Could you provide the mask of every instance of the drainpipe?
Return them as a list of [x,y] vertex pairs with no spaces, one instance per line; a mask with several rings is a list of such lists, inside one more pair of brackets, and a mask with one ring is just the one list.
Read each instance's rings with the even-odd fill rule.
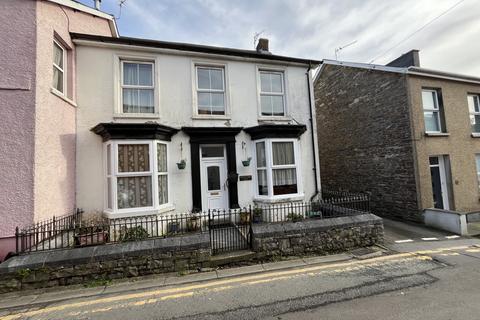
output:
[[317,172],[316,153],[316,149],[314,131],[313,114],[313,110],[314,106],[312,104],[312,94],[310,80],[310,75],[309,73],[311,69],[311,62],[309,62],[309,66],[306,74],[308,93],[310,108],[310,121],[311,133],[311,137],[313,156],[313,168],[315,180],[315,192],[314,194],[310,199],[311,202],[319,193],[319,187],[317,177]]

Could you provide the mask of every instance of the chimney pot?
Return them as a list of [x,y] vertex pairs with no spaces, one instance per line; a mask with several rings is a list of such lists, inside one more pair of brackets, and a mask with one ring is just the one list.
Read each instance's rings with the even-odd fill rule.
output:
[[260,53],[270,53],[269,50],[269,40],[265,38],[260,38],[258,41],[256,48],[256,51]]
[[98,10],[100,10],[101,6],[101,0],[94,0],[95,9]]

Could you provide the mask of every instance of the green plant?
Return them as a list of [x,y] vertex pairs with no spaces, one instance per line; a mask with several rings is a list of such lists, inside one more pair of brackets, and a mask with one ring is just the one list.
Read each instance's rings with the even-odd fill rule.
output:
[[110,279],[102,278],[100,279],[98,279],[90,281],[84,284],[84,287],[89,288],[91,288],[101,286],[105,286],[110,285],[112,281]]
[[263,214],[263,209],[258,207],[254,207],[253,212],[253,222],[257,223],[262,222]]
[[16,272],[17,273],[17,277],[21,279],[24,279],[28,277],[32,272],[29,268],[24,268],[26,269],[21,269]]
[[123,228],[120,230],[119,241],[127,241],[142,240],[148,238],[148,231],[142,227],[140,226],[134,226],[136,227],[127,228]]
[[293,222],[297,222],[302,220],[304,219],[303,215],[292,212],[290,212],[287,216],[287,220],[289,220]]
[[198,231],[200,228],[200,218],[199,216],[191,215],[187,220],[186,227],[187,225],[187,231],[191,232],[196,231]]

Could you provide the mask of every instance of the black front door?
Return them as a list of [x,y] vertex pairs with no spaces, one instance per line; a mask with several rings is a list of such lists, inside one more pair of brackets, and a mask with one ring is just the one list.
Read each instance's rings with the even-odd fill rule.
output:
[[[431,174],[432,187],[433,197],[434,207],[440,209],[444,209],[442,191],[440,168],[440,167],[438,163],[438,158],[433,156],[430,160],[430,164],[431,164],[430,168]],[[435,157],[437,162],[435,164]]]

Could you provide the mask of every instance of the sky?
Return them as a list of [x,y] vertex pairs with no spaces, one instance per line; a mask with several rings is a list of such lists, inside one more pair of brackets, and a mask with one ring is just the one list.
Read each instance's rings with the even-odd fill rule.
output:
[[[126,0],[120,15],[119,0],[102,0],[102,10],[117,17],[117,23],[121,36],[134,37],[247,49],[254,49],[254,33],[259,33],[270,40],[270,51],[275,54],[320,60],[335,58],[335,49],[356,42],[338,52],[338,60],[367,63],[376,58],[374,63],[385,64],[411,49],[419,49],[422,67],[476,76],[480,76],[480,0],[466,0],[390,51],[386,51],[461,0],[249,0]],[[93,5],[93,0],[81,0],[84,4]]]

